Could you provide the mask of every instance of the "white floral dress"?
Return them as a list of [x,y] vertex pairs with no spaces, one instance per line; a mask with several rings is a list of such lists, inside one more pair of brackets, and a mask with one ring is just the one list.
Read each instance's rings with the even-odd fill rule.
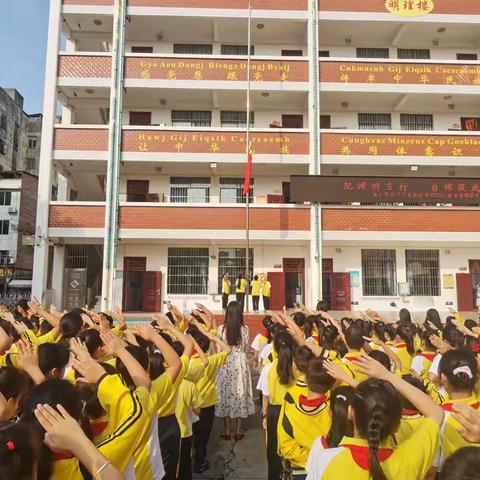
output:
[[[218,398],[218,402],[215,409],[215,415],[220,418],[229,417],[233,419],[238,418],[245,418],[255,413],[255,408],[253,400],[253,394],[251,374],[247,353],[249,337],[249,332],[248,327],[242,327],[242,341],[240,346],[233,347],[225,365],[219,370],[216,381]],[[220,326],[218,332],[219,336],[225,341],[224,327]]]

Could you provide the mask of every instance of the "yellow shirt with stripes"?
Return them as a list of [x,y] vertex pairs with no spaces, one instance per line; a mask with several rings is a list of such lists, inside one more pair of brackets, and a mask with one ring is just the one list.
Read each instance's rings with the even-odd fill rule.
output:
[[[187,373],[190,360],[188,356],[182,354],[181,361],[182,364],[180,372],[167,393],[166,399],[164,397],[163,403],[159,406],[158,411],[158,417],[167,417],[175,414],[176,405],[178,393],[181,383],[185,377]],[[171,376],[165,372],[160,376]]]
[[207,365],[203,374],[196,384],[199,394],[203,400],[202,403],[201,408],[207,408],[216,405],[218,401],[216,386],[216,379],[217,371],[225,364],[228,355],[226,351],[208,356],[209,364]]
[[193,410],[199,409],[203,403],[203,399],[201,397],[195,384],[185,379],[184,379],[180,386],[176,411],[176,417],[180,427],[181,434],[181,438],[190,438],[193,434],[192,430],[193,416]]

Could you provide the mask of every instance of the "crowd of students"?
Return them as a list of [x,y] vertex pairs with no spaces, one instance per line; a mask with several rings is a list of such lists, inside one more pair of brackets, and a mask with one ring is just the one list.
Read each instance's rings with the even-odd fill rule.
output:
[[[255,412],[247,352],[248,328],[244,325],[242,303],[232,301],[227,307],[223,324],[217,328],[214,314],[202,305],[186,316],[171,304],[167,314],[153,317],[151,324],[127,325],[120,310],[100,314],[83,308],[61,313],[53,307],[46,309],[36,301],[21,301],[13,312],[0,305],[0,480],[94,479],[187,480],[209,469],[208,447],[215,415],[224,419],[223,439],[240,441],[246,436],[242,420]],[[268,312],[263,321],[264,330],[253,339],[254,362],[261,372],[258,384],[262,400],[261,416],[265,430],[269,480],[288,478],[313,480],[350,478],[379,480],[426,479],[456,480],[478,478],[480,470],[480,386],[479,379],[480,327],[475,320],[464,320],[457,312],[442,322],[437,311],[429,310],[422,321],[414,322],[407,310],[401,310],[397,323],[387,323],[374,311],[365,312],[361,318],[344,318],[338,322],[318,305],[315,312],[302,307],[290,315]]]
[[300,308],[290,316],[270,312],[263,320],[264,330],[255,339],[252,345],[261,373],[257,387],[262,393],[262,417],[267,441],[268,479],[327,480],[345,479],[404,480],[420,479],[465,480],[480,478],[480,327],[477,321],[464,319],[457,312],[442,322],[437,311],[431,308],[421,320],[413,321],[408,310],[401,309],[397,323],[385,323],[377,312],[369,311],[356,318],[344,318],[338,321],[322,309],[321,301],[315,312]]

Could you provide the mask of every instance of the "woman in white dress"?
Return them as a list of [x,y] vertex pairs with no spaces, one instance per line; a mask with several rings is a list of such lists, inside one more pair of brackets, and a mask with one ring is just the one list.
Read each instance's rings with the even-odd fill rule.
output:
[[[232,348],[226,363],[220,370],[217,376],[217,384],[218,402],[215,409],[215,415],[224,419],[225,428],[222,437],[226,440],[232,439],[232,427],[236,429],[233,435],[236,441],[242,440],[244,436],[242,429],[242,420],[255,413],[250,367],[247,356],[249,337],[249,331],[243,322],[243,309],[239,302],[234,301],[227,306],[224,325],[220,326],[218,332],[219,337]],[[234,419],[235,425],[231,424]]]

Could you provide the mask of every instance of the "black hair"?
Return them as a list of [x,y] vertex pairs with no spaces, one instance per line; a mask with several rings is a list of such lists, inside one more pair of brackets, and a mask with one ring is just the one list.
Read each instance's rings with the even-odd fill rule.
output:
[[460,350],[449,350],[443,354],[439,364],[439,374],[445,375],[452,389],[456,391],[465,391],[472,392],[476,384],[478,373],[478,368],[475,356],[472,352],[466,349]]
[[79,340],[85,343],[90,355],[94,355],[95,351],[103,346],[103,341],[101,340],[99,331],[95,329],[91,328],[84,331],[78,335]]
[[100,312],[99,315],[106,319],[110,326],[110,328],[112,328],[114,324],[114,319],[109,314],[102,312]]
[[330,401],[330,408],[332,419],[332,424],[326,438],[328,447],[331,448],[336,448],[344,436],[353,436],[353,422],[348,417],[348,407],[352,405],[356,390],[349,386],[341,386],[331,392]]
[[53,327],[48,321],[44,320],[39,324],[39,336],[45,335],[46,334],[53,330]]
[[68,348],[63,344],[45,343],[38,346],[38,357],[39,367],[43,374],[47,377],[51,376],[52,370],[56,369],[58,373],[65,368],[69,361],[70,354]]
[[363,382],[357,387],[356,394],[353,400],[354,420],[355,425],[358,432],[361,437],[367,440],[369,449],[370,461],[370,473],[373,480],[385,480],[387,479],[381,467],[378,457],[378,452],[381,442],[396,431],[401,420],[403,406],[402,399],[391,384],[385,381],[374,379],[370,379]]
[[334,386],[335,380],[334,378],[330,376],[323,366],[323,358],[317,358],[315,357],[309,362],[306,375],[306,380],[309,390],[315,393],[320,394],[324,394]]
[[457,329],[455,325],[451,324],[445,326],[443,330],[443,340],[451,346],[456,349],[462,348],[465,344],[465,336]]
[[278,353],[277,374],[281,385],[289,385],[294,378],[293,369],[293,361],[294,343],[292,337],[286,332],[279,332],[274,337],[274,350]]
[[364,331],[360,326],[356,325],[350,325],[345,331],[345,339],[348,347],[352,349],[359,350],[362,348],[365,342],[364,338]]
[[465,447],[458,450],[450,456],[448,458],[444,464],[438,478],[441,480],[477,480],[480,469],[480,448],[471,446]]
[[26,299],[21,299],[17,302],[15,310],[16,311],[18,311],[19,306],[21,308],[27,313],[29,312],[29,308],[28,303]]
[[411,316],[411,315],[408,309],[404,308],[402,308],[399,312],[399,323],[412,323]]
[[293,319],[295,323],[299,328],[303,328],[305,324],[306,318],[305,314],[302,312],[295,312],[293,315]]
[[436,309],[432,308],[428,310],[427,310],[426,314],[425,323],[429,321],[430,322],[434,324],[437,329],[442,330],[443,325],[438,311]]
[[255,275],[254,278],[255,281],[258,281],[258,275]]
[[[145,371],[149,371],[149,357],[146,350],[138,346],[132,345],[128,345],[126,349],[137,361],[142,367]],[[117,359],[117,371],[123,380],[126,385],[131,390],[136,390],[136,385],[127,369],[121,360],[122,359]]]
[[209,351],[211,342],[209,341],[211,340],[198,330],[196,332],[194,331],[190,333],[200,348],[205,354]]
[[40,444],[35,445],[27,425],[15,423],[4,423],[0,425],[0,480],[31,480],[34,475],[37,463]]
[[464,326],[472,331],[474,327],[475,328],[479,326],[478,325],[476,321],[472,319],[467,319],[466,321],[465,319]]
[[437,332],[430,329],[431,328],[426,328],[426,330],[421,332],[420,336],[423,343],[425,347],[428,351],[436,351],[436,348],[432,343],[430,339],[431,336],[436,334]]
[[225,315],[224,330],[226,341],[229,346],[240,346],[242,339],[242,328],[244,324],[243,319],[243,309],[241,304],[237,301],[233,301],[228,304]]
[[392,363],[390,358],[384,351],[380,350],[373,350],[367,355],[376,360],[380,363],[389,371],[391,371],[392,367]]
[[10,398],[17,399],[21,402],[29,390],[30,384],[30,378],[24,371],[11,367],[2,367],[0,370],[0,392],[8,401]]
[[307,372],[309,362],[315,357],[312,351],[309,347],[305,346],[301,346],[296,349],[294,353],[294,361],[297,368],[304,376]]
[[[411,385],[415,387],[424,393],[428,393],[426,387],[422,381],[416,377],[415,378],[412,374],[402,375],[402,379]],[[418,411],[417,407],[414,406],[408,399],[404,397],[403,400],[404,405],[404,409]]]
[[414,355],[415,353],[414,339],[416,332],[415,326],[411,322],[410,324],[402,323],[397,327],[396,334],[405,342],[407,350],[410,355]]
[[180,358],[183,355],[185,348],[183,344],[179,341],[175,341],[172,343],[172,347],[175,351]]
[[344,342],[340,339],[338,331],[333,325],[328,325],[323,328],[322,345],[325,350],[334,350],[338,352],[341,358],[349,351],[348,350]]
[[326,301],[322,300],[319,300],[317,303],[316,307],[316,311],[319,311],[328,312],[327,306],[328,306]]
[[63,315],[60,321],[60,330],[62,337],[67,339],[72,338],[77,336],[81,330],[83,325],[83,320],[78,310],[83,313],[80,309],[75,309]]
[[267,315],[263,318],[262,323],[263,327],[264,327],[267,334],[267,339],[268,343],[271,343],[273,339],[273,331],[274,323],[272,317],[269,315]]
[[354,324],[354,320],[352,318],[344,317],[340,320],[341,327],[344,332],[349,326],[350,326]]

